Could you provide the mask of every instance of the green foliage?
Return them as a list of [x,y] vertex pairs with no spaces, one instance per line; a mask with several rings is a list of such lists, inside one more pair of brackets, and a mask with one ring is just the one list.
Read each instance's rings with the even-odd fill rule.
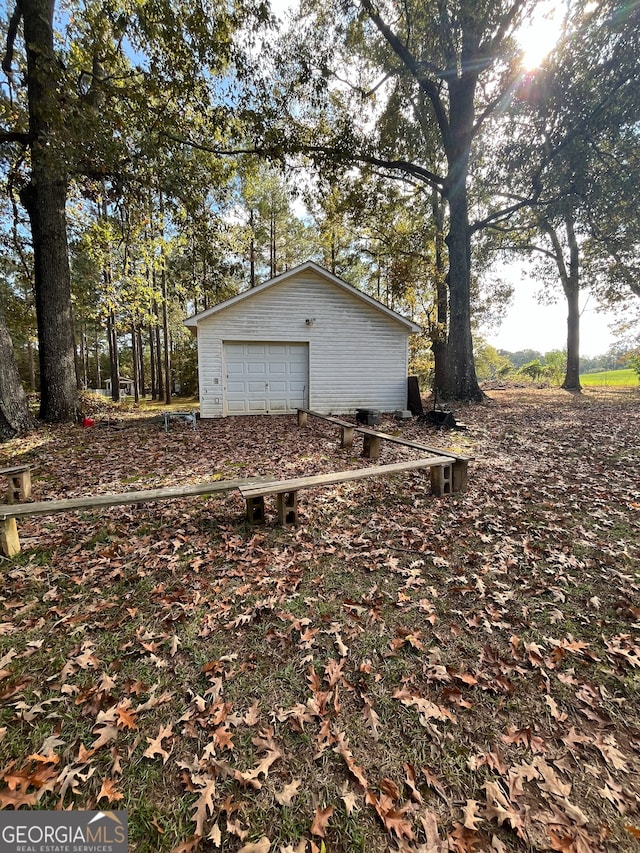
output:
[[474,352],[477,376],[480,381],[489,381],[499,379],[503,379],[513,372],[513,366],[509,359],[499,353],[497,349],[480,339],[476,339],[475,343]]
[[544,375],[552,384],[559,385],[562,383],[566,371],[567,359],[567,351],[555,350],[545,354],[544,359]]
[[538,357],[531,361],[523,365],[519,368],[518,373],[528,377],[532,379],[537,380],[544,374],[544,366]]

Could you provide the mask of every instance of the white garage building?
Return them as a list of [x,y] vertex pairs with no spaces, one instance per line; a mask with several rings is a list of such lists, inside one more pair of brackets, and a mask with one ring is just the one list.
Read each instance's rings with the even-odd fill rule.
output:
[[307,262],[186,320],[185,324],[197,335],[201,418],[243,414],[283,414],[301,407],[324,413],[353,413],[358,407],[390,411],[407,408],[408,340],[410,335],[420,331],[420,327],[355,288],[313,262]]

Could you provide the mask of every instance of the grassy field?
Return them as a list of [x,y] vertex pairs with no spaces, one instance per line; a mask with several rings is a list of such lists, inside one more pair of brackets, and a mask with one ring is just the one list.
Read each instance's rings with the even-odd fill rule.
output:
[[[265,526],[247,527],[240,494],[36,517],[18,522],[23,551],[12,560],[0,559],[0,809],[127,809],[130,850],[136,853],[528,853],[639,853],[640,833],[640,392],[596,387],[579,396],[555,390],[492,391],[486,404],[455,407],[467,431],[439,432],[418,423],[383,419],[381,430],[474,456],[465,493],[434,499],[427,474],[413,473],[300,492],[298,528],[278,528],[270,501]],[[34,500],[173,486],[210,479],[266,475],[282,478],[367,466],[357,440],[352,450],[340,449],[338,430],[321,420],[299,429],[294,415],[199,421],[196,430],[176,420],[166,434],[160,417],[130,408],[96,415],[96,427],[44,426],[25,438],[0,444],[0,466],[32,461]],[[413,458],[419,450],[384,444],[381,463]]]
[[580,380],[582,385],[586,387],[624,387],[637,388],[639,385],[639,379],[638,375],[632,368],[625,369],[606,371],[581,375]]

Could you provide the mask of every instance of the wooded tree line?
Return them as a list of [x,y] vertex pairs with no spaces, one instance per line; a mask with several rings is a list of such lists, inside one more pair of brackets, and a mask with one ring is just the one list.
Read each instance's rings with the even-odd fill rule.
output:
[[442,398],[481,399],[471,334],[484,313],[499,310],[508,289],[492,271],[498,258],[537,257],[539,279],[562,291],[568,314],[566,389],[579,390],[579,298],[588,287],[601,302],[633,304],[640,294],[636,192],[638,184],[638,6],[609,1],[577,1],[565,10],[558,41],[540,69],[523,71],[521,35],[550,6],[538,0],[409,0],[402,5],[366,0],[302,0],[283,24],[261,0],[198,4],[114,0],[56,7],[55,0],[16,0],[4,25],[3,85],[0,101],[0,159],[3,182],[0,305],[0,432],[25,429],[29,420],[21,382],[40,391],[40,417],[50,421],[72,420],[78,412],[77,388],[110,380],[116,397],[121,374],[132,379],[135,391],[168,400],[175,384],[194,383],[194,345],[183,332],[181,319],[310,257],[423,325],[426,334],[414,357],[434,359],[434,385]]

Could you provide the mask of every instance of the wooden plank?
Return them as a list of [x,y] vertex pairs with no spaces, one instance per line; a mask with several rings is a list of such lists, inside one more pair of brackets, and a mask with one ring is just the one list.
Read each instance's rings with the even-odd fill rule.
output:
[[8,467],[4,468],[0,468],[0,475],[10,475],[16,473],[20,473],[31,469],[31,464],[21,465]]
[[231,491],[244,485],[264,482],[264,478],[246,478],[233,480],[222,480],[203,483],[135,492],[117,493],[30,503],[10,506],[0,504],[0,520],[38,515],[45,515],[70,511],[166,500]]
[[376,436],[387,441],[416,449],[447,456],[451,459],[470,461],[475,457],[462,455],[440,448],[436,448],[398,436],[384,433],[365,427],[356,426],[355,430],[365,435]]
[[[338,426],[354,428],[354,424],[334,417],[330,415],[324,415],[308,409],[297,409],[298,413],[303,413],[303,415],[309,415],[326,421]],[[301,423],[299,417],[298,422],[300,426],[306,425],[306,419],[304,419],[304,423]]]
[[429,467],[451,464],[451,458],[447,456],[437,456],[427,458],[364,468],[314,475],[286,480],[268,482],[257,485],[246,485],[240,486],[240,491],[244,498],[249,498],[294,491],[304,488],[341,483],[371,477],[397,473]]

